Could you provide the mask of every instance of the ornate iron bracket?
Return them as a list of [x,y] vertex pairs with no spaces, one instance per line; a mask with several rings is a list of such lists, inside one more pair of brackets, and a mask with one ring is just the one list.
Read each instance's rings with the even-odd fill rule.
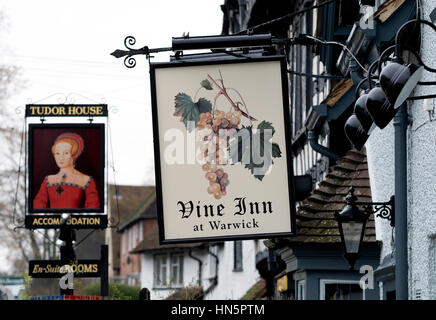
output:
[[391,227],[395,227],[395,196],[391,196],[390,200],[387,202],[356,202],[356,205],[364,206],[363,207],[365,211],[368,215],[373,214],[377,217],[381,217],[380,218],[389,220],[390,222]]
[[147,59],[149,59],[151,53],[166,51],[171,51],[173,48],[162,48],[150,49],[147,45],[139,49],[135,49],[130,46],[136,45],[136,39],[132,36],[127,36],[124,41],[124,45],[129,50],[122,50],[118,49],[111,53],[111,55],[117,58],[125,57],[124,60],[124,65],[128,68],[132,68],[136,66],[136,59],[132,56],[141,54],[146,56]]

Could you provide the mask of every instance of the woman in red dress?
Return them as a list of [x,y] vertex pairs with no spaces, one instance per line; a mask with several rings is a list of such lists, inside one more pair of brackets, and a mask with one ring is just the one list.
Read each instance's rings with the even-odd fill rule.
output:
[[40,209],[47,208],[62,209],[89,208],[100,208],[98,191],[94,179],[80,172],[74,168],[75,162],[82,152],[84,147],[83,139],[77,133],[63,133],[57,137],[51,149],[53,155],[56,163],[60,170],[57,174],[49,175],[45,177],[37,194],[33,201],[33,209]]

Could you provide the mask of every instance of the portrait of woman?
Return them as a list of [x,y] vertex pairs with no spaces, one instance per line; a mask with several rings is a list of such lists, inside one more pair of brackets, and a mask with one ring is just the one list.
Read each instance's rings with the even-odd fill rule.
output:
[[78,133],[66,132],[57,136],[53,142],[49,151],[56,164],[58,171],[45,176],[33,201],[33,209],[42,209],[46,208],[55,209],[74,209],[78,208],[93,209],[100,208],[100,202],[98,189],[95,181],[93,177],[76,169],[76,162],[86,147],[83,139]]

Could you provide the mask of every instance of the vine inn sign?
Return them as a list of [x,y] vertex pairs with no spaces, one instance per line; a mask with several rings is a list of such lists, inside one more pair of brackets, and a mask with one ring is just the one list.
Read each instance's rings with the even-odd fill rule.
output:
[[151,64],[151,81],[153,124],[155,143],[156,185],[160,243],[168,243],[262,238],[295,235],[295,215],[292,156],[289,150],[290,131],[288,117],[286,63],[282,56],[273,56],[241,60],[228,59],[208,61],[206,56],[201,62],[177,61]]

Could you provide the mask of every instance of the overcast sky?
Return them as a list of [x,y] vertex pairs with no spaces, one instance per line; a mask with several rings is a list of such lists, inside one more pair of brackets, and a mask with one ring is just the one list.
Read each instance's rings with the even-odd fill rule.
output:
[[[189,0],[179,1],[169,0],[149,1],[137,0],[117,1],[83,0],[69,1],[49,0],[27,1],[0,0],[0,8],[6,15],[8,22],[8,30],[1,36],[2,50],[0,63],[8,63],[22,67],[21,78],[26,81],[26,87],[20,94],[10,99],[10,108],[14,109],[27,103],[58,103],[66,96],[72,97],[75,103],[107,103],[109,107],[118,107],[118,113],[110,113],[109,116],[117,184],[148,185],[154,184],[154,169],[148,63],[144,56],[137,56],[137,66],[133,69],[125,68],[122,59],[116,59],[109,54],[116,49],[124,49],[124,38],[129,35],[134,36],[137,41],[135,48],[146,46],[153,47],[171,47],[171,36],[181,36],[185,32],[189,32],[191,36],[220,34],[222,26],[222,14],[220,6],[225,0]],[[155,61],[168,59],[168,54],[155,54]],[[23,122],[22,116],[17,116],[17,122]],[[114,178],[109,173],[109,178],[112,183]]]
[[[45,0],[30,1],[0,0],[0,10],[6,17],[6,28],[0,29],[0,64],[11,64],[21,67],[21,78],[26,84],[24,89],[9,100],[8,108],[12,110],[27,103],[61,103],[65,95],[74,99],[73,103],[107,103],[109,108],[116,107],[118,112],[109,114],[111,142],[113,149],[113,157],[108,159],[115,165],[117,185],[154,185],[154,163],[148,64],[144,56],[137,56],[137,66],[133,69],[126,69],[122,59],[116,59],[109,54],[116,49],[124,49],[124,40],[126,36],[134,36],[137,41],[135,48],[146,46],[153,47],[171,47],[171,36],[181,36],[185,32],[189,32],[191,36],[220,34],[222,26],[222,14],[220,6],[225,0],[163,0],[155,1],[133,0],[118,1],[108,0],[77,0],[73,1]],[[7,253],[0,249],[0,271],[6,268]],[[168,54],[156,54],[154,61],[163,61],[168,59]],[[23,114],[16,116],[16,125],[21,128],[23,121]],[[113,184],[113,175],[110,171],[109,180]]]

